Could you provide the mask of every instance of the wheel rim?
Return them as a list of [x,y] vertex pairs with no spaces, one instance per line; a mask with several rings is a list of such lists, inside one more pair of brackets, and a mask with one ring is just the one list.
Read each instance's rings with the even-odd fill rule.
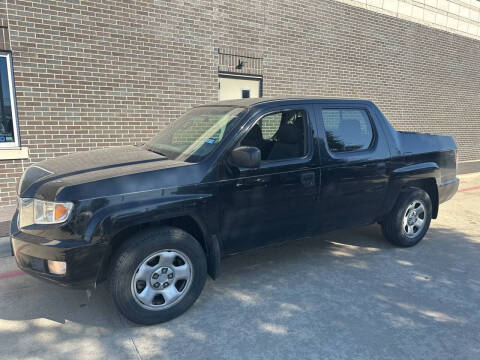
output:
[[162,310],[170,307],[179,302],[188,291],[191,285],[193,277],[193,269],[191,261],[185,254],[178,250],[167,249],[162,250],[150,255],[141,262],[134,273],[131,283],[131,288],[132,294],[136,302],[141,306],[150,310]]
[[413,238],[418,235],[418,233],[422,231],[425,225],[426,219],[426,213],[425,206],[423,202],[419,200],[415,200],[408,206],[404,214],[402,224],[403,234],[409,238]]

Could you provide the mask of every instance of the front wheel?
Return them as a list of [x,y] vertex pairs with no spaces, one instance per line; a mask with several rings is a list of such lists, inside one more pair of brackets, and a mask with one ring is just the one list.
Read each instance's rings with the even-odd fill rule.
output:
[[206,279],[207,269],[205,254],[198,241],[189,234],[177,228],[166,227],[143,232],[126,241],[116,253],[110,268],[109,287],[115,303],[122,314],[133,322],[141,324],[154,324],[170,320],[180,315],[192,305],[201,293]]
[[390,214],[381,223],[383,234],[392,244],[402,247],[408,247],[416,245],[425,235],[430,225],[432,214],[432,204],[428,193],[421,189],[417,188],[409,188],[402,192]]

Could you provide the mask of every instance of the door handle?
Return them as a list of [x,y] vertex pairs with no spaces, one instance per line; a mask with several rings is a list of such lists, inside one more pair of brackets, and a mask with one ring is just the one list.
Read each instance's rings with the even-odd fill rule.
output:
[[314,186],[315,184],[315,176],[314,172],[304,172],[306,173],[302,173],[300,177],[300,180],[303,186],[307,187]]

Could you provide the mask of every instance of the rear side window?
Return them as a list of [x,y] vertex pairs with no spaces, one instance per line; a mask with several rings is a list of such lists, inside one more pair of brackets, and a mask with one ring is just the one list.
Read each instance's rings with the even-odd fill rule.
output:
[[329,150],[334,153],[365,150],[369,148],[373,140],[373,129],[368,115],[365,109],[322,109],[322,115]]

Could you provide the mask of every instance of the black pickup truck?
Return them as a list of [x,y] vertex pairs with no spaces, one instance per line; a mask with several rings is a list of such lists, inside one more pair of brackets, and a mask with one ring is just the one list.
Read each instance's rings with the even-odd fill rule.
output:
[[456,177],[457,147],[452,137],[396,131],[371,101],[306,98],[250,99],[227,101],[193,108],[146,144],[83,152],[38,163],[25,171],[18,185],[18,208],[11,223],[11,241],[18,266],[27,273],[61,285],[91,287],[106,279],[116,305],[126,317],[137,323],[150,324],[172,319],[187,310],[201,293],[207,274],[214,278],[218,276],[220,259],[224,256],[249,249],[347,227],[379,223],[386,238],[397,246],[407,247],[417,244],[428,230],[431,219],[437,217],[439,204],[451,198],[458,189],[459,181]]

